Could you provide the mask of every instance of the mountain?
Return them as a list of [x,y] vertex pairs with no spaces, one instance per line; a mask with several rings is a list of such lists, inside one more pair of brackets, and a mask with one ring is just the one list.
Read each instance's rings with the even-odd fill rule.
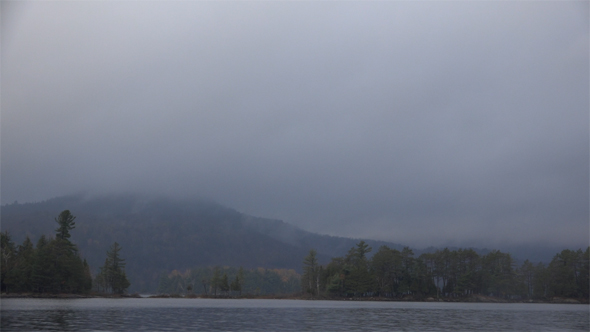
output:
[[[82,257],[87,259],[94,274],[103,265],[108,247],[117,241],[122,247],[121,254],[127,261],[126,272],[132,284],[130,292],[155,292],[160,275],[175,270],[182,270],[195,267],[218,266],[284,268],[301,271],[302,261],[312,248],[317,250],[320,263],[327,263],[331,257],[342,256],[361,240],[316,234],[308,232],[282,221],[249,216],[207,200],[177,200],[166,198],[135,195],[107,195],[96,197],[73,195],[50,199],[42,202],[21,204],[16,203],[2,206],[0,210],[2,231],[7,231],[11,234],[13,241],[20,245],[27,235],[35,243],[42,234],[53,236],[57,225],[54,219],[62,211],[68,209],[76,218],[71,240],[77,245]],[[401,245],[380,241],[364,240],[376,250],[380,245],[387,245],[401,250]]]

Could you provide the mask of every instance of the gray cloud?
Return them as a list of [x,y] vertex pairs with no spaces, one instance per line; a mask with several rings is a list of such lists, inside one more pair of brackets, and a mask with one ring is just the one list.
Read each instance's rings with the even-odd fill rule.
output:
[[455,243],[491,245],[541,242],[560,245],[587,245],[589,229],[589,31],[587,2],[504,3],[306,2],[271,3],[267,2],[89,2],[2,2],[2,102],[1,141],[2,203],[34,201],[81,190],[96,192],[128,191],[206,196],[249,214],[279,218],[313,231],[346,236],[364,236],[422,246]]

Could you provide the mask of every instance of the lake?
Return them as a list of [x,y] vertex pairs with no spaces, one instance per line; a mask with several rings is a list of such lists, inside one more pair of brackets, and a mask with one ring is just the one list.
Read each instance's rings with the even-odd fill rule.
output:
[[112,299],[93,298],[89,299],[1,299],[1,331],[8,331],[229,331],[590,331],[589,305],[551,304],[457,303],[434,302],[306,301],[302,300],[204,299],[162,299],[140,298]]

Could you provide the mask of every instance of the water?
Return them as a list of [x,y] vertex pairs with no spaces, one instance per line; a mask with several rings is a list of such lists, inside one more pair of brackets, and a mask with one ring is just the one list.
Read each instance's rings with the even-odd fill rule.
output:
[[402,302],[307,301],[295,300],[232,300],[210,299],[5,299],[1,299],[1,331],[228,331],[590,331],[589,307],[585,305],[545,304],[442,303]]

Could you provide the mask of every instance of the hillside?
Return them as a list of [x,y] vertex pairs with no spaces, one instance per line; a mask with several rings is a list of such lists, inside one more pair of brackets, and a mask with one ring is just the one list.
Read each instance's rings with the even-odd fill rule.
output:
[[[215,203],[202,200],[175,200],[163,198],[151,198],[132,195],[113,195],[89,198],[81,195],[54,198],[39,203],[13,204],[1,206],[2,231],[8,231],[16,243],[21,243],[27,235],[35,243],[42,234],[53,235],[57,225],[53,220],[62,210],[69,209],[76,218],[76,227],[71,233],[73,242],[77,244],[82,257],[86,258],[94,274],[103,263],[108,247],[116,241],[123,247],[122,255],[127,261],[126,271],[132,284],[130,291],[151,292],[156,290],[159,276],[174,269],[181,270],[194,267],[219,266],[282,268],[301,270],[302,261],[311,248],[316,248],[321,263],[328,262],[331,257],[344,255],[359,240],[311,233],[281,221],[248,216]],[[365,240],[375,248],[385,244],[400,249],[399,245],[378,241]]]

